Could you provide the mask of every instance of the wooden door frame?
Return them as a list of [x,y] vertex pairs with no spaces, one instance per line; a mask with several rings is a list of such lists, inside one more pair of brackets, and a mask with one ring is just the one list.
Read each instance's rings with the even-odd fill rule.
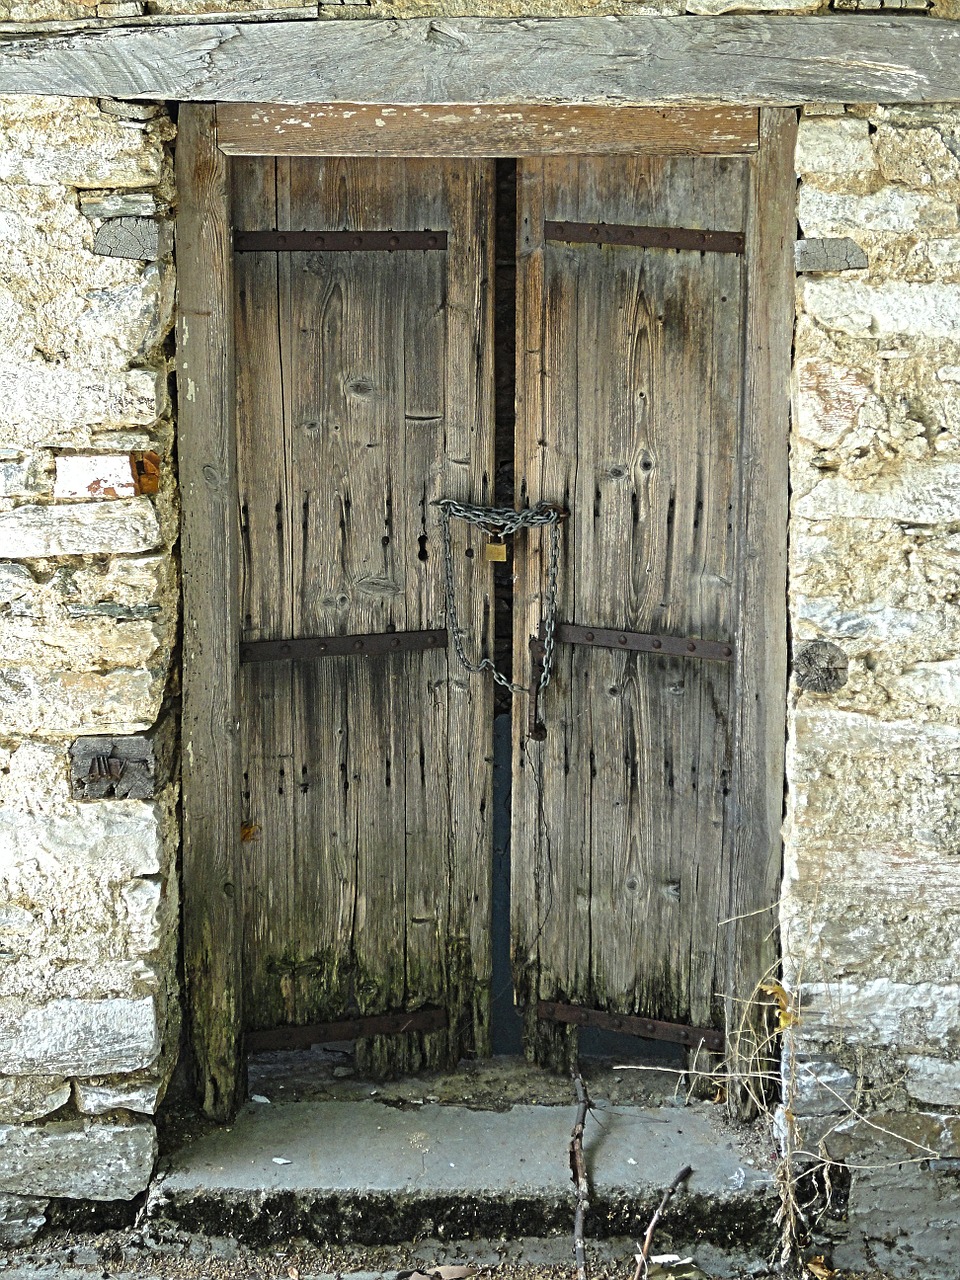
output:
[[457,155],[532,155],[556,152],[750,154],[751,197],[746,234],[746,316],[743,425],[739,463],[743,496],[737,555],[741,592],[737,644],[735,764],[729,800],[733,848],[728,904],[726,1017],[730,1067],[746,1079],[753,1067],[755,1041],[749,1018],[755,984],[777,962],[776,904],[780,874],[786,692],[786,574],[788,393],[794,313],[795,189],[792,175],[797,112],[776,107],[756,112],[707,106],[690,108],[445,106],[438,113],[422,108],[321,106],[297,109],[298,132],[278,131],[269,106],[239,107],[189,103],[181,106],[175,170],[180,201],[177,226],[178,282],[179,465],[182,497],[183,649],[183,906],[186,997],[203,1108],[214,1120],[229,1120],[243,1096],[242,931],[236,892],[240,835],[239,606],[240,551],[234,393],[233,278],[228,155],[250,154]]

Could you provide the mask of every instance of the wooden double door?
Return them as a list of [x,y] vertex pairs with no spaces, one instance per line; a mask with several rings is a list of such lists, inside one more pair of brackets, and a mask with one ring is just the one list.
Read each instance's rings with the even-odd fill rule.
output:
[[[269,1043],[272,1029],[365,1020],[359,1053],[371,1070],[412,1069],[490,1052],[493,677],[464,669],[451,633],[451,597],[467,658],[493,653],[494,598],[488,532],[454,514],[444,548],[438,500],[486,506],[495,501],[495,351],[516,350],[515,508],[546,502],[564,508],[556,596],[550,599],[550,529],[521,529],[507,546],[514,624],[513,693],[512,964],[529,1050],[558,1064],[574,1049],[572,1023],[599,1013],[628,1016],[722,1033],[735,992],[758,976],[772,921],[731,945],[731,921],[773,907],[777,857],[767,828],[749,837],[751,814],[771,811],[762,768],[744,785],[742,701],[778,695],[739,661],[750,568],[743,551],[755,470],[748,423],[748,228],[756,195],[751,156],[561,156],[519,160],[515,227],[496,219],[495,163],[479,160],[236,157],[231,163],[240,537],[242,836],[239,855],[244,1025],[251,1043]],[[515,332],[495,338],[495,262],[516,252]],[[540,690],[538,664],[554,618],[550,682]]]

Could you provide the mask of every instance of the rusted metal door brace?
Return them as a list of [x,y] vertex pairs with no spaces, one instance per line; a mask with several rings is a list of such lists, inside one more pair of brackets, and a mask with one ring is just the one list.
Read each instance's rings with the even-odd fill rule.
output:
[[[556,642],[562,643],[726,662],[734,660],[734,650],[732,644],[693,638],[667,636],[558,623],[555,632]],[[545,646],[542,635],[530,637],[531,679],[528,718],[528,736],[537,742],[546,739],[546,727],[540,716],[539,677],[544,659]]]
[[393,632],[359,635],[248,642],[240,643],[239,655],[241,663],[289,660],[307,660],[322,657],[347,656],[377,656],[390,653],[445,649],[448,642],[447,630],[443,628],[434,630]]
[[234,231],[234,251],[239,252],[346,252],[422,250],[447,250],[447,231],[368,231],[364,232],[346,231]]
[[246,1032],[245,1045],[247,1053],[274,1050],[304,1049],[316,1044],[344,1041],[382,1035],[397,1035],[409,1032],[430,1032],[445,1029],[448,1024],[446,1009],[429,1006],[412,1012],[353,1017],[332,1022],[280,1027]]
[[651,1019],[636,1015],[614,1014],[577,1005],[540,1001],[537,1005],[537,1018],[543,1020],[613,1031],[641,1038],[674,1043],[691,1047],[702,1045],[709,1050],[722,1052],[724,1048],[724,1033],[712,1028],[694,1027]]
[[743,254],[745,239],[743,232],[704,230],[688,228],[549,221],[544,222],[544,236],[547,241],[623,245],[638,247]]
[[558,641],[564,643],[662,654],[719,661],[732,661],[734,655],[733,646],[726,642],[718,642],[694,638],[666,636],[568,624],[558,624],[556,631]]

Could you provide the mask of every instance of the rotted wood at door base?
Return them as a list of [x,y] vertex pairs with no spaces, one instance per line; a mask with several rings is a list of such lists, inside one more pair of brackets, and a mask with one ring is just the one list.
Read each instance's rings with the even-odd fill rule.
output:
[[[492,196],[491,166],[485,163],[236,158],[232,163],[234,224],[246,230],[448,230],[448,252],[298,253],[248,252],[236,255],[240,498],[243,557],[242,639],[252,641],[437,629],[445,623],[442,563],[431,502],[442,495],[477,498],[493,473],[487,250]],[[490,689],[461,677],[444,650],[254,663],[242,668],[244,994],[245,1024],[252,1029],[443,1005],[450,1030],[365,1043],[368,1067],[394,1070],[446,1062],[487,1048],[489,865]],[[485,644],[490,574],[460,528],[455,551],[461,610],[479,644]]]
[[[568,507],[558,613],[563,623],[706,639],[728,645],[737,629],[736,523],[743,368],[744,271],[740,254],[548,242],[542,233],[545,221],[689,226],[743,233],[750,176],[748,159],[552,157],[521,161],[518,326],[526,335],[526,361],[519,373],[517,479],[520,502],[552,501]],[[733,679],[731,664],[560,644],[540,713],[547,731],[541,743],[527,736],[523,710],[517,714],[513,812],[513,908],[515,980],[529,1011],[545,999],[701,1026],[723,1026],[726,947],[720,920],[727,915],[731,836],[726,817],[732,765]],[[544,607],[544,542],[517,563],[516,650],[537,630]],[[575,1031],[542,1024],[528,1028],[540,1059],[560,1065],[575,1055]]]

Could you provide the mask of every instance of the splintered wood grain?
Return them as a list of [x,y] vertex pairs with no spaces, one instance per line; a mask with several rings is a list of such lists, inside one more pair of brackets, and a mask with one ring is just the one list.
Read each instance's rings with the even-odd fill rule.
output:
[[[274,522],[285,538],[283,564],[274,568],[278,533],[269,526],[270,499],[260,499],[269,552],[250,548],[250,574],[269,572],[272,580],[246,592],[249,599],[265,597],[292,637],[427,629],[444,626],[443,562],[433,501],[444,495],[486,501],[493,442],[487,254],[492,192],[490,166],[458,162],[278,159],[275,166],[277,229],[449,230],[449,252],[238,254],[275,263],[278,316],[260,347],[279,351],[280,427],[254,441],[258,426],[247,427],[250,456],[273,452],[286,489]],[[440,1003],[448,1006],[452,1032],[387,1040],[364,1046],[368,1066],[385,1070],[449,1059],[483,1035],[489,960],[485,920],[489,910],[490,845],[487,821],[491,692],[488,679],[465,680],[445,652],[292,662],[285,716],[290,747],[285,818],[273,801],[275,823],[286,826],[286,842],[270,844],[277,920],[269,921],[259,905],[247,913],[252,1025],[310,1021]],[[461,526],[454,533],[459,604],[471,644],[486,646],[490,570],[465,552],[479,541]],[[271,289],[270,265],[263,264],[264,288]]]
[[761,113],[761,149],[750,165],[749,213],[746,227],[747,313],[743,427],[738,461],[742,488],[737,555],[738,612],[736,694],[736,750],[728,820],[734,850],[730,863],[728,908],[722,934],[728,952],[725,990],[729,1064],[740,1079],[728,1091],[729,1102],[742,1116],[755,1110],[757,1071],[772,1067],[773,1046],[765,1036],[760,983],[777,968],[777,904],[780,880],[786,698],[786,565],[788,501],[789,374],[794,320],[794,276],[790,242],[795,232],[793,169],[797,119],[794,111],[771,110]]
[[252,106],[232,103],[221,106],[218,115],[218,143],[229,154],[260,155],[358,155],[515,157],[558,152],[641,154],[707,153],[728,154],[755,151],[758,144],[758,121],[756,109],[719,107],[666,108],[603,107],[575,104],[544,106],[516,104],[497,106],[464,103],[457,106],[401,106],[357,104],[306,104],[294,112],[287,107],[263,103]]
[[240,771],[237,736],[239,599],[236,589],[239,570],[233,356],[232,265],[230,251],[230,194],[226,160],[216,147],[214,109],[188,106],[182,112],[176,172],[180,201],[177,248],[191,268],[178,279],[178,374],[180,382],[179,461],[183,501],[181,549],[184,574],[183,799],[184,968],[192,1042],[204,1112],[220,1122],[229,1118],[242,1098],[242,986],[240,929],[237,896]]
[[164,29],[117,29],[58,36],[21,36],[0,46],[0,92],[228,102],[445,104],[544,104],[565,97],[572,102],[621,105],[716,103],[789,106],[810,102],[960,102],[960,34],[954,21],[882,13],[865,20],[862,14],[832,14],[814,22],[804,15],[724,15],[721,34],[715,17],[648,15],[510,19],[471,18],[419,19],[329,23],[321,30],[309,22],[184,24]]
[[[536,357],[526,364],[517,464],[531,497],[565,502],[572,514],[564,532],[560,618],[584,625],[729,640],[734,630],[733,535],[741,375],[741,262],[733,255],[547,243],[522,254],[521,314]],[[518,815],[535,826],[513,832],[518,894],[514,909],[517,960],[535,965],[538,995],[678,1021],[708,1022],[718,1017],[718,921],[726,911],[723,815],[730,768],[731,678],[727,666],[569,646],[560,648],[554,679],[542,704],[547,740],[519,742]],[[522,163],[522,237],[537,218],[743,230],[746,171],[743,162],[694,158],[612,161],[571,157]],[[541,609],[542,563],[522,582],[520,630],[535,630]]]

